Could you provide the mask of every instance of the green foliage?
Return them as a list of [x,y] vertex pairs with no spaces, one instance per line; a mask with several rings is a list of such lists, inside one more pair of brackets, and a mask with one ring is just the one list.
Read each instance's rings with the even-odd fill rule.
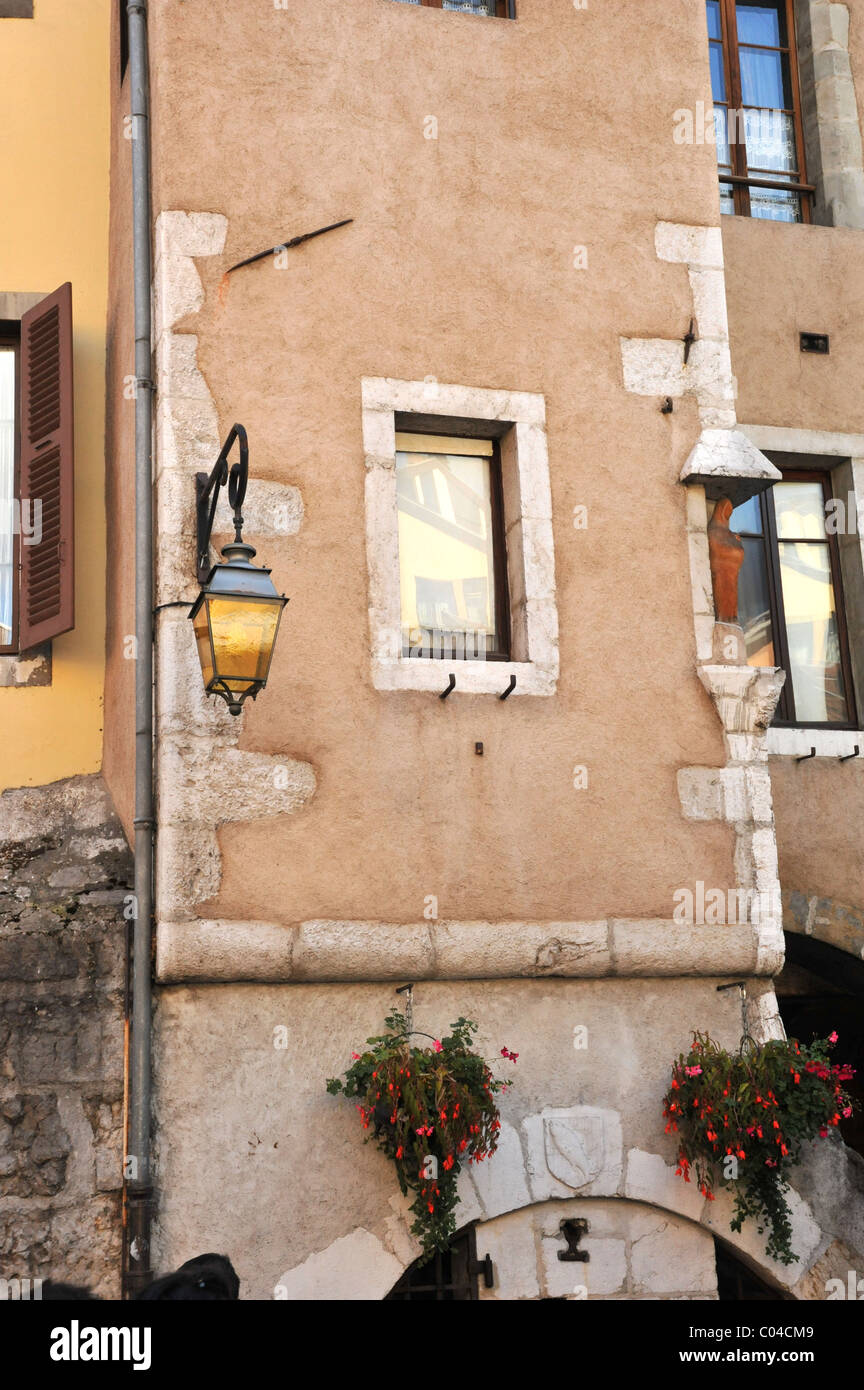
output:
[[[471,1049],[478,1025],[462,1017],[452,1024],[450,1034],[426,1047],[412,1046],[405,1019],[397,1010],[385,1018],[386,1033],[368,1039],[364,1053],[352,1053],[352,1063],[343,1077],[327,1080],[327,1092],[353,1099],[367,1134],[394,1163],[402,1193],[414,1192],[412,1232],[422,1241],[424,1255],[446,1250],[456,1229],[457,1179],[463,1163],[480,1163],[496,1151],[501,1119],[493,1096],[513,1083],[496,1079],[485,1060]],[[517,1056],[502,1048],[502,1056],[515,1062]]]
[[851,1067],[829,1062],[829,1050],[837,1040],[836,1032],[805,1047],[793,1039],[743,1047],[736,1055],[726,1052],[706,1034],[695,1033],[689,1055],[681,1055],[673,1065],[671,1085],[663,1101],[667,1132],[677,1133],[679,1149],[677,1175],[691,1182],[691,1168],[704,1196],[714,1201],[713,1184],[730,1187],[735,1193],[735,1207],[731,1230],[740,1231],[745,1220],[756,1219],[760,1235],[768,1226],[767,1254],[786,1265],[794,1262],[786,1173],[799,1161],[803,1144],[818,1137],[825,1137],[852,1113],[852,1102],[841,1085],[855,1074]]

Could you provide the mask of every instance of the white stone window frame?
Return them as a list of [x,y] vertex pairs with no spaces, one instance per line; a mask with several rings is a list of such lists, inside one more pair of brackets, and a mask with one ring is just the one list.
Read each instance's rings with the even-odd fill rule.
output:
[[[740,430],[759,450],[825,458],[836,457],[839,467],[843,462],[859,513],[864,509],[864,435],[778,426],[741,424]],[[864,752],[864,729],[840,730],[805,727],[771,727],[766,731],[766,748],[770,756],[803,757],[815,749],[815,756],[834,759],[851,754],[856,745]],[[841,564],[851,647],[861,623],[855,621],[856,612],[864,615],[864,534],[858,531],[845,540],[841,537]],[[853,661],[853,674],[857,677],[855,693],[859,706],[859,726],[862,720],[860,705],[864,702],[864,689],[859,674],[860,666]],[[858,549],[857,563],[852,565],[852,555],[843,557],[843,543]],[[857,584],[853,576],[856,571],[859,577]]]
[[[362,378],[362,424],[366,471],[365,499],[372,679],[376,690],[442,692],[452,669],[457,681],[452,696],[471,694],[501,695],[515,676],[512,696],[550,696],[556,692],[559,671],[558,628],[545,400],[541,394],[442,384],[431,377],[418,381],[377,378]],[[410,416],[435,417],[442,435],[451,421],[454,435],[473,429],[480,438],[484,421],[500,445],[510,607],[512,661],[494,661],[402,656],[402,645],[396,469],[397,415],[399,430],[411,431]]]

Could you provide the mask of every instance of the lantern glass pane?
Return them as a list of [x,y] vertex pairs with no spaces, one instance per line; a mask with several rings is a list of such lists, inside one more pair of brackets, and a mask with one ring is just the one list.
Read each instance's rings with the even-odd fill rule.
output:
[[282,602],[213,595],[204,600],[209,614],[216,674],[231,690],[242,691],[250,688],[252,684],[266,680],[282,609]]
[[208,687],[214,676],[214,670],[207,609],[207,604],[203,602],[194,618],[193,626],[205,688]]

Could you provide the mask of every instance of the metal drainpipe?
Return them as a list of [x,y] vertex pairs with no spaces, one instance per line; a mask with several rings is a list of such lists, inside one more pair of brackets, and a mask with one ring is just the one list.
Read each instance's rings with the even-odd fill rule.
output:
[[153,571],[152,425],[151,266],[151,218],[150,147],[146,0],[131,0],[127,3],[132,134],[131,148],[132,168],[136,402],[135,421],[135,545],[136,703],[135,786],[135,888],[136,910],[134,930],[130,1080],[131,1095],[126,1195],[127,1199],[126,1251],[127,1292],[136,1292],[150,1281],[151,1176],[150,1169],[151,1058],[151,956],[153,901],[154,792],[153,783]]

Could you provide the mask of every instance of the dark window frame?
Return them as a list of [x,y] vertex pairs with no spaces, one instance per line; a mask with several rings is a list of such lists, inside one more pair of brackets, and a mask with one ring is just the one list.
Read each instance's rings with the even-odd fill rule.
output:
[[[782,108],[783,112],[793,116],[797,161],[797,179],[786,181],[749,172],[745,142],[736,140],[729,145],[731,174],[719,173],[719,182],[732,186],[735,215],[752,217],[750,187],[797,192],[802,223],[811,223],[814,188],[807,180],[801,93],[794,10],[794,0],[779,0],[778,8],[785,21],[786,42],[778,48],[787,60],[791,108]],[[739,45],[737,34],[737,0],[717,0],[720,9],[723,63],[727,98],[725,102],[717,101],[712,91],[713,106],[727,112],[727,134],[729,109],[739,112],[744,111]],[[743,45],[748,48],[760,48],[777,53],[778,49],[758,45]],[[746,107],[752,109],[770,110],[775,108]]]
[[[501,648],[493,652],[487,651],[485,661],[512,662],[512,631],[503,487],[503,479],[500,440],[476,431],[469,433],[464,429],[444,429],[397,423],[397,433],[408,433],[455,440],[466,439],[479,440],[492,445],[492,454],[488,456],[490,464],[493,560],[496,626]],[[463,659],[445,654],[433,658],[442,661],[451,661]],[[414,659],[403,654],[404,661]]]
[[34,18],[33,0],[0,0],[0,19],[11,18],[19,18],[30,19]]
[[[485,16],[509,19],[515,19],[515,0],[495,0],[495,14]],[[419,5],[414,8],[432,8],[440,10],[444,10],[444,0],[421,0]],[[400,3],[406,3],[406,0],[399,0]],[[470,10],[461,12],[471,14]],[[460,11],[451,11],[456,14]]]
[[[475,1225],[470,1225],[455,1235],[446,1254],[437,1252],[426,1262],[417,1261],[408,1268],[386,1296],[384,1301],[479,1301],[479,1277]],[[444,1267],[447,1260],[451,1263],[449,1277]],[[453,1269],[454,1261],[459,1263],[455,1274]]]
[[[20,322],[12,320],[0,320],[0,347],[13,347],[15,356],[14,408],[15,414],[13,478],[13,501],[18,502],[20,495],[21,416],[21,339]],[[21,596],[20,541],[20,526],[14,528],[12,550],[13,586],[11,640],[8,644],[0,644],[0,655],[17,655],[19,651],[19,615]]]
[[[779,545],[772,487],[761,493],[759,499],[762,522],[762,535],[738,529],[738,534],[746,538],[761,541],[766,566],[775,664],[788,673],[778,703],[773,727],[787,727],[838,730],[857,730],[858,726],[855,688],[852,669],[838,538],[836,533],[826,531],[827,546],[836,615],[841,669],[849,718],[845,721],[799,721],[796,715],[781,578]],[[834,496],[830,470],[816,467],[812,458],[788,455],[781,461],[777,455],[769,455],[783,474],[783,481],[812,481],[821,483],[826,504]],[[797,539],[785,537],[786,542]]]

